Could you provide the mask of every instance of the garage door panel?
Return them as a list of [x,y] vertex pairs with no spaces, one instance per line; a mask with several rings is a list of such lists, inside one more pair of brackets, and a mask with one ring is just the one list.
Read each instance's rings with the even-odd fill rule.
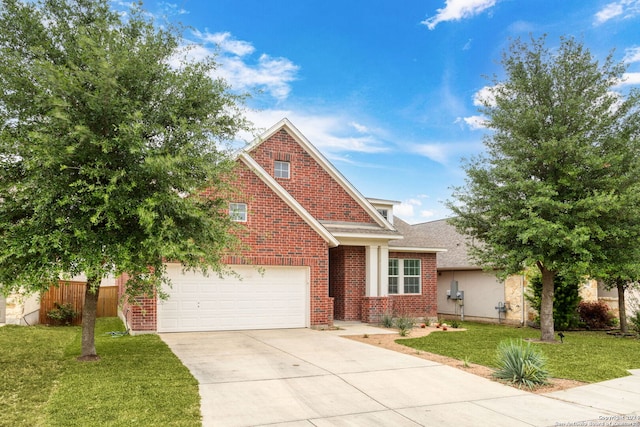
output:
[[173,283],[173,288],[164,290],[169,294],[169,299],[158,304],[158,328],[159,332],[258,329],[307,327],[309,322],[309,269],[305,267],[264,267],[259,270],[253,267],[239,266],[232,267],[240,277],[228,276],[221,278],[215,274],[208,277],[192,272],[182,273],[179,265],[169,263],[167,271]]

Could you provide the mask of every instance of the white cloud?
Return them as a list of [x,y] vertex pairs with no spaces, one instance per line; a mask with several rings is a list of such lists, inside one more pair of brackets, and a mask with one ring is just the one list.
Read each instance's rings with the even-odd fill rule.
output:
[[483,151],[483,144],[481,138],[480,139],[460,142],[437,142],[408,144],[404,148],[406,151],[426,157],[433,161],[448,167],[453,167],[454,162],[458,162],[461,157],[468,156]]
[[360,133],[365,133],[369,132],[369,129],[365,126],[356,122],[352,122],[348,124],[351,126],[355,129]]
[[494,6],[497,0],[446,0],[446,4],[444,8],[438,9],[436,15],[421,22],[431,30],[435,29],[438,23],[449,21],[455,21],[471,17],[480,13],[489,8]]
[[640,13],[640,0],[619,0],[607,4],[595,14],[595,24],[598,25],[606,22],[617,17],[621,17],[625,19],[634,17]]
[[486,123],[487,117],[480,115],[473,115],[475,116],[464,117],[460,117],[456,119],[455,123],[459,123],[463,122],[472,130],[486,129]]
[[624,81],[619,85],[617,86],[630,85],[640,85],[640,72],[632,72],[630,73],[624,73],[623,78]]
[[258,88],[263,89],[276,99],[281,100],[287,98],[291,90],[290,83],[296,79],[296,74],[299,68],[289,60],[285,58],[273,58],[266,54],[262,54],[258,59],[257,63],[251,64],[244,61],[241,57],[233,56],[218,56],[217,61],[219,65],[217,72],[219,76],[224,78],[234,89],[241,90],[246,90],[254,88]]
[[420,211],[420,217],[424,219],[428,219],[434,217],[436,214],[437,213],[432,210],[424,210]]
[[252,44],[248,42],[234,39],[229,32],[213,33],[214,34],[207,32],[203,33],[198,30],[194,30],[193,33],[196,37],[198,39],[205,43],[211,43],[217,45],[221,52],[222,53],[230,53],[234,55],[241,56],[252,54],[255,50]]
[[628,63],[640,62],[640,46],[636,46],[629,48],[625,49],[625,55],[623,59],[623,62]]
[[451,216],[451,213],[447,210],[437,206],[437,203],[442,203],[439,201],[435,202],[427,195],[421,194],[414,197],[406,199],[394,207],[394,215],[411,224],[414,224],[429,221],[439,218]]
[[448,151],[447,146],[440,144],[419,144],[412,147],[411,151],[417,154],[421,155],[430,159],[438,163],[446,164],[448,160]]
[[398,205],[394,206],[393,211],[394,215],[400,217],[409,221],[415,216],[415,211],[416,207],[420,207],[423,203],[418,199],[409,199],[402,202]]
[[494,95],[495,86],[485,86],[475,93],[473,97],[473,105],[478,106],[483,106],[485,102],[491,105],[495,105],[495,93]]
[[[372,131],[366,126],[358,124],[354,121],[345,120],[344,115],[319,115],[307,114],[301,111],[279,110],[267,110],[248,112],[247,117],[259,130],[258,135],[284,118],[288,118],[303,134],[311,143],[332,159],[342,159],[334,153],[348,152],[377,153],[389,151],[389,147],[384,143],[379,135],[380,131]],[[250,141],[257,135],[241,135],[245,140]]]
[[[287,98],[291,90],[290,83],[296,80],[299,67],[287,58],[279,57],[272,57],[264,52],[254,59],[255,47],[249,42],[235,39],[230,33],[211,33],[194,30],[193,35],[197,41],[186,46],[186,59],[193,61],[199,61],[209,57],[214,57],[218,66],[214,72],[214,77],[222,77],[234,89],[240,91],[249,91],[253,89],[260,89],[267,93],[277,100],[283,100]],[[174,66],[179,66],[181,58],[174,58],[172,62]]]

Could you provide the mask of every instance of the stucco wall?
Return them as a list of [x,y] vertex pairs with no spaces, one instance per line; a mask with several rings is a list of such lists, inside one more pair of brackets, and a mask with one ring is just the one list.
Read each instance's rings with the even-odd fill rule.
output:
[[38,323],[39,312],[40,304],[38,295],[31,295],[25,296],[18,294],[12,294],[6,297],[5,314],[5,324],[24,325],[32,325]]
[[[478,270],[472,270],[468,271],[442,271],[438,272],[438,314],[459,316],[464,309],[464,316],[482,319],[498,319],[498,312],[495,308],[499,302],[505,302],[505,298],[504,285],[497,279],[495,275]],[[464,307],[461,307],[460,301],[447,298],[447,292],[451,287],[451,282],[454,280],[458,282],[458,291],[464,291]]]

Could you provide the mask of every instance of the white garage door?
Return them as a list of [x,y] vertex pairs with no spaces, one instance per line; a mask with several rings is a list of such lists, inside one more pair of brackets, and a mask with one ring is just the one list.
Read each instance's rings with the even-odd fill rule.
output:
[[241,277],[227,276],[220,278],[216,273],[206,277],[198,273],[188,272],[184,275],[179,264],[168,264],[167,272],[173,284],[172,288],[164,290],[170,295],[167,300],[158,302],[158,332],[165,332],[235,330],[259,329],[294,328],[309,327],[309,267],[265,267],[260,269],[246,266],[230,266]]

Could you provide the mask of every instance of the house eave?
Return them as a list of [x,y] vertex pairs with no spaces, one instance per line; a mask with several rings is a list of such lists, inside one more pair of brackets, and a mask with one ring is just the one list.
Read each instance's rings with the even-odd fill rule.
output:
[[332,232],[333,236],[339,239],[354,239],[377,240],[383,240],[387,242],[391,240],[398,240],[402,238],[396,235],[392,235],[381,233],[382,234],[368,233],[364,233],[342,232]]
[[447,249],[441,248],[414,247],[408,247],[390,246],[388,251],[399,252],[405,252],[428,253],[436,253],[447,252]]

